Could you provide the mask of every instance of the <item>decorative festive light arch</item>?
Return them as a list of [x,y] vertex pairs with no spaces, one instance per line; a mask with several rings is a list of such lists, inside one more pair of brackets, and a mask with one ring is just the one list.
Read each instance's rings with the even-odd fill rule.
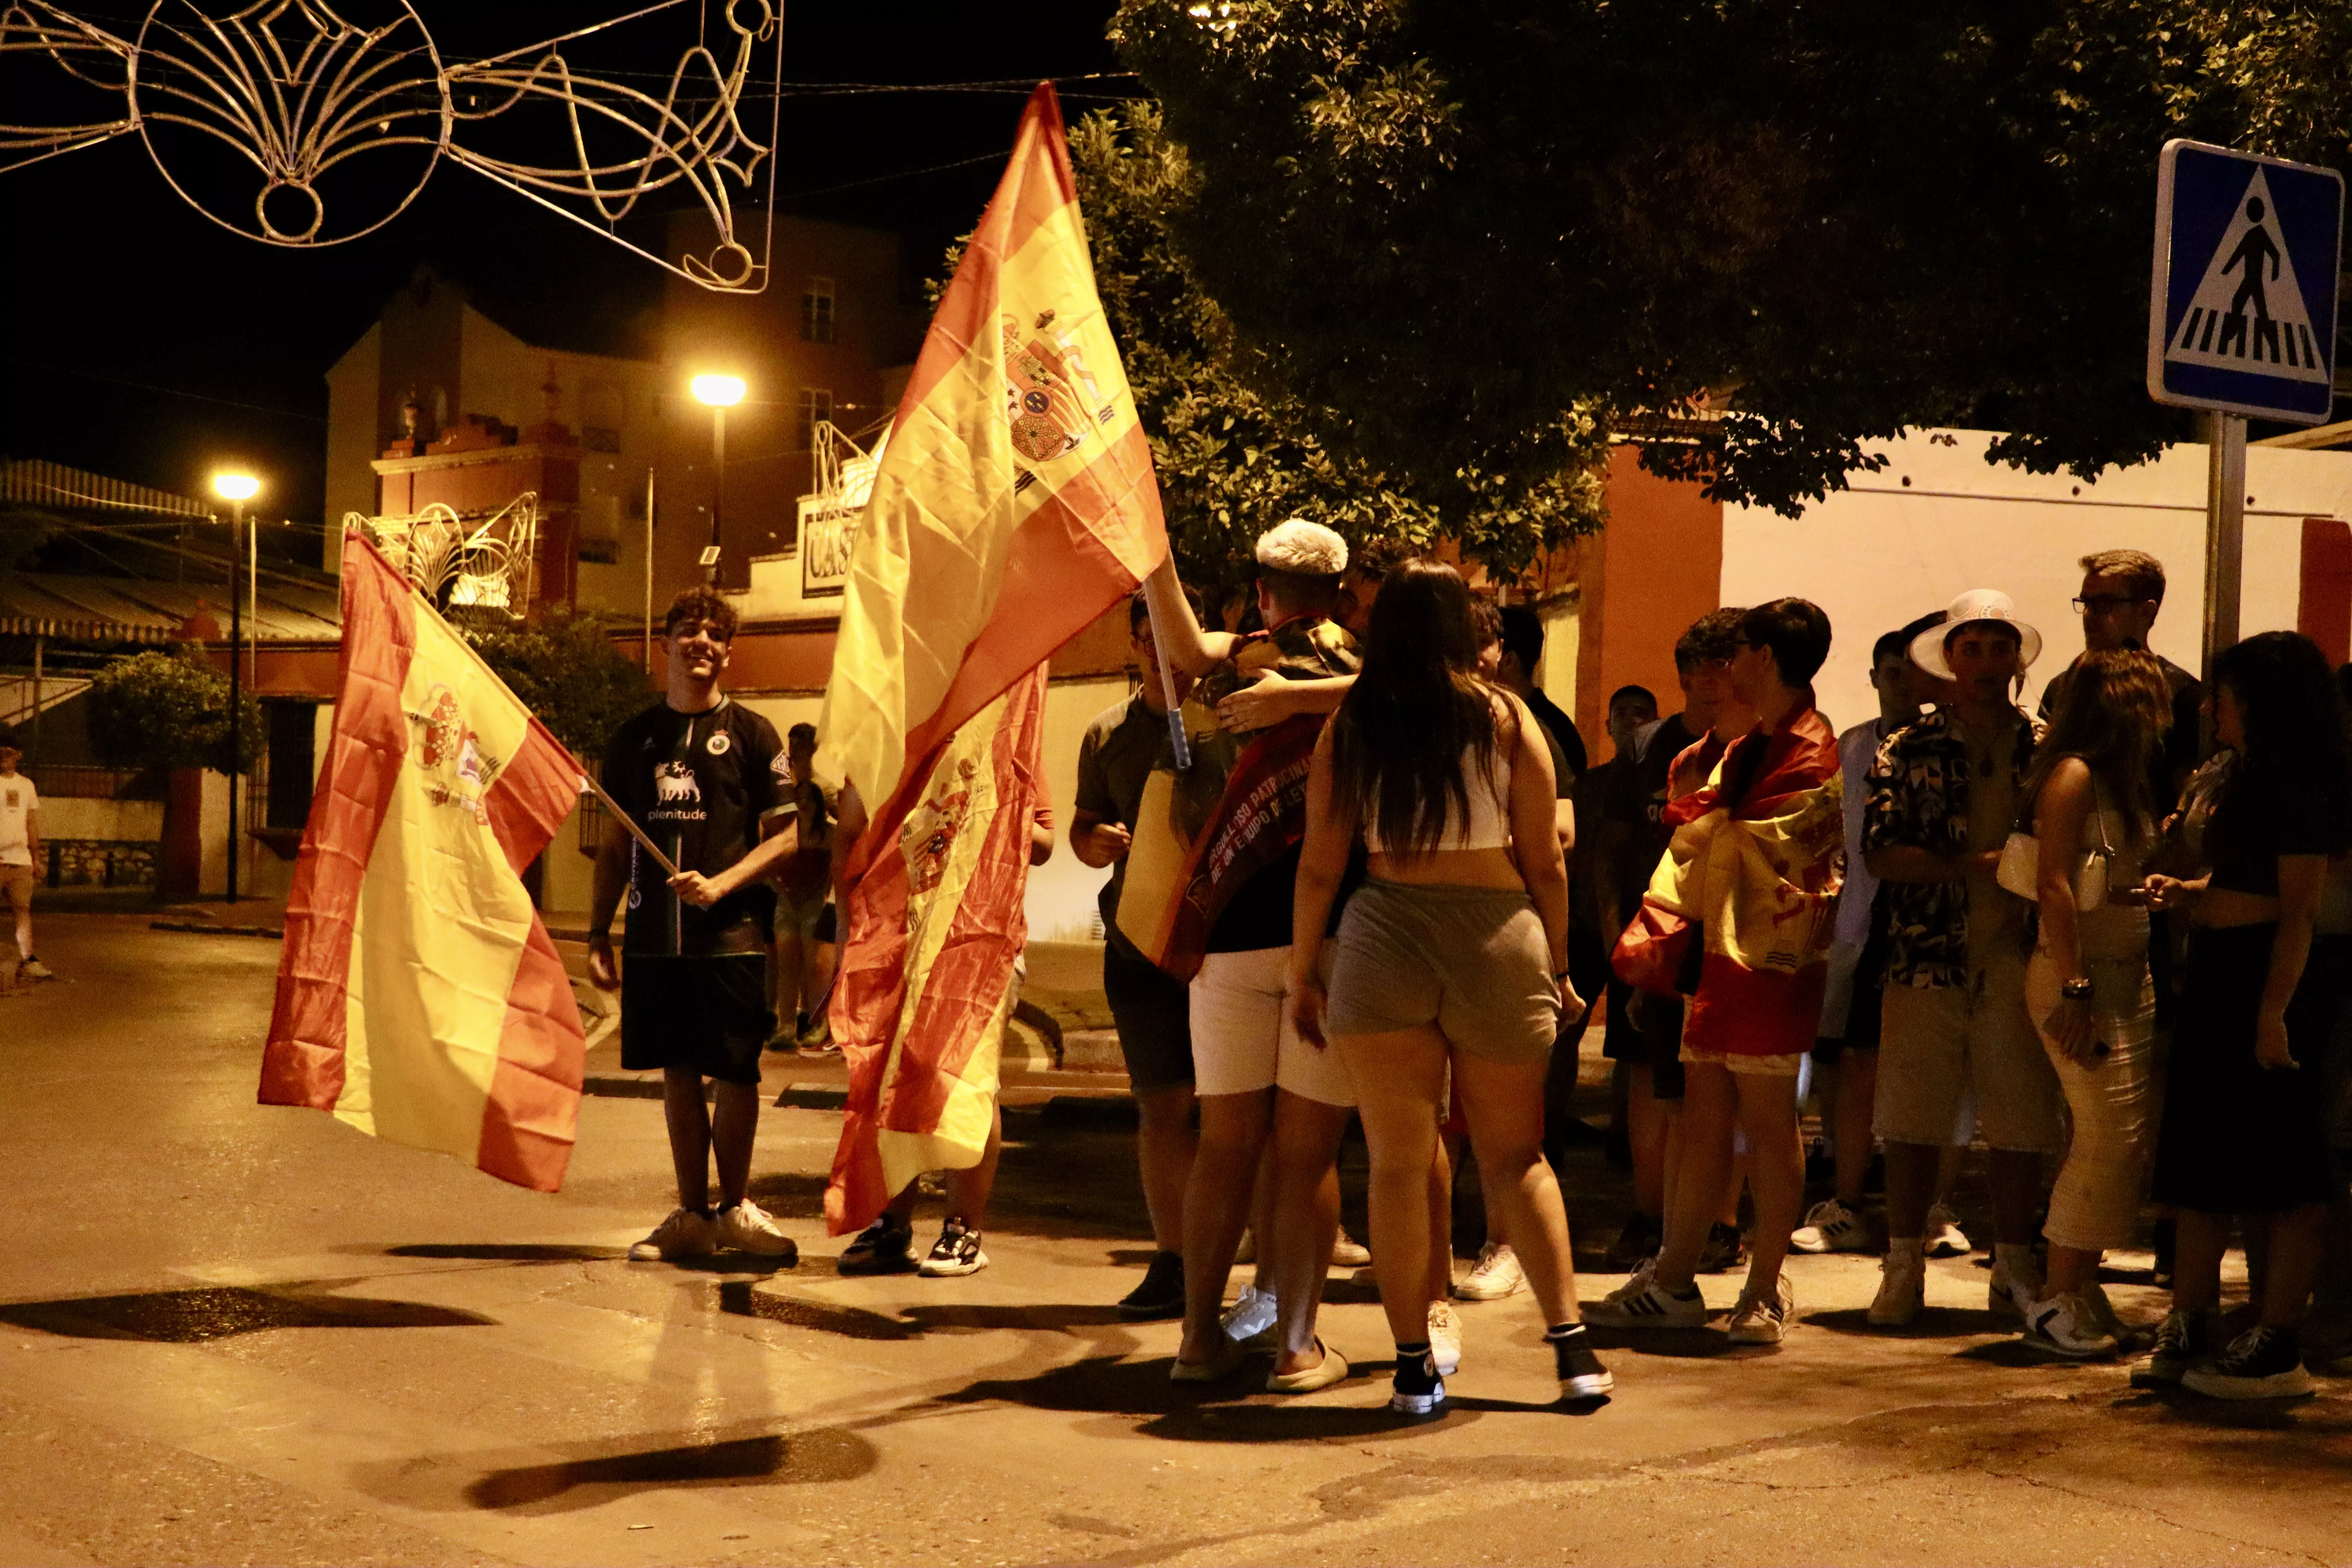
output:
[[[173,191],[224,228],[266,244],[299,247],[337,244],[375,231],[408,207],[444,157],[477,172],[713,291],[758,292],[767,284],[782,40],[779,0],[667,0],[486,59],[446,61],[409,0],[375,0],[384,19],[373,26],[350,22],[321,0],[264,0],[215,16],[198,0],[155,0],[130,40],[42,0],[0,2],[0,59],[43,58],[119,112],[52,123],[0,123],[0,172],[136,133]],[[564,54],[566,45],[690,7],[700,30],[656,93],[610,78],[663,73],[583,71]],[[692,194],[712,223],[712,248],[675,262],[623,238],[616,228],[647,195],[675,188]],[[350,219],[321,185],[330,172],[362,157],[380,173],[375,190]],[[210,157],[252,185],[251,208],[227,207],[190,173]],[[743,104],[763,89],[771,104],[764,144],[743,126]],[[522,121],[532,109],[551,111],[561,136],[532,136]],[[759,198],[763,227],[753,237],[738,225],[737,204]]]

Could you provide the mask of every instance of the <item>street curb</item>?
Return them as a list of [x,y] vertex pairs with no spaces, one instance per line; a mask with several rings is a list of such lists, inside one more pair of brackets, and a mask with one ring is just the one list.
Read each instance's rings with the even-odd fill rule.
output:
[[218,925],[207,921],[183,920],[157,920],[150,922],[149,929],[156,931],[194,932],[206,934],[254,937],[279,940],[285,935],[282,928],[257,925]]

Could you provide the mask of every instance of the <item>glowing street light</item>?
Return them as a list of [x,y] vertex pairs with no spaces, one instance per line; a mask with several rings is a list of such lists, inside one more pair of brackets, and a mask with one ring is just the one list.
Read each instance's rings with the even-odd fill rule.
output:
[[727,409],[740,402],[746,393],[746,383],[738,376],[708,374],[693,376],[689,387],[697,399],[713,409],[714,489],[712,495],[710,543],[702,555],[707,582],[715,584],[718,578],[721,532],[721,506],[723,499],[725,452],[724,434]]
[[[242,647],[242,600],[236,593],[234,579],[234,558],[240,535],[252,538],[245,521],[245,506],[261,489],[258,478],[240,470],[222,468],[211,477],[215,494],[230,502],[233,510],[229,593],[231,603],[231,694],[229,721],[228,832],[226,898],[232,904],[238,900],[237,874],[240,840],[238,819],[238,786],[241,758]],[[249,562],[248,592],[252,592],[254,563]]]
[[704,374],[694,377],[690,384],[691,391],[698,400],[709,405],[719,408],[731,406],[740,402],[746,392],[746,383],[740,377],[718,374]]

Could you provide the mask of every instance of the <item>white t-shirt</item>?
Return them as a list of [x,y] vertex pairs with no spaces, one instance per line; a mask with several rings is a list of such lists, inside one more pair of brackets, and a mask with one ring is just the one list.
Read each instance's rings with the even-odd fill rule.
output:
[[31,866],[31,861],[28,816],[37,806],[37,795],[30,778],[21,773],[0,778],[0,865]]

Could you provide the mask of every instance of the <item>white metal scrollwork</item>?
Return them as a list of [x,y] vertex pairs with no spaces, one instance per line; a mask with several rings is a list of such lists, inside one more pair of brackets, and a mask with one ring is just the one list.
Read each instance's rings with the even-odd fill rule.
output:
[[[320,0],[265,0],[215,16],[194,0],[156,0],[130,40],[43,0],[0,2],[0,63],[48,61],[63,72],[47,122],[13,122],[36,96],[0,86],[0,172],[136,132],[171,188],[212,220],[247,237],[289,247],[337,244],[373,231],[405,210],[446,156],[715,291],[755,292],[765,287],[770,233],[745,234],[737,211],[747,200],[772,208],[782,28],[776,0],[667,0],[487,59],[446,62],[408,0],[373,0],[379,20],[355,24]],[[659,92],[577,67],[565,47],[688,7],[718,22],[677,58]],[[711,248],[674,261],[622,237],[616,227],[649,194],[689,191],[709,218]],[[371,177],[362,189],[330,192],[327,175],[362,158]],[[770,99],[765,142],[742,122],[747,99]],[[77,114],[66,102],[78,92],[89,106]]]

